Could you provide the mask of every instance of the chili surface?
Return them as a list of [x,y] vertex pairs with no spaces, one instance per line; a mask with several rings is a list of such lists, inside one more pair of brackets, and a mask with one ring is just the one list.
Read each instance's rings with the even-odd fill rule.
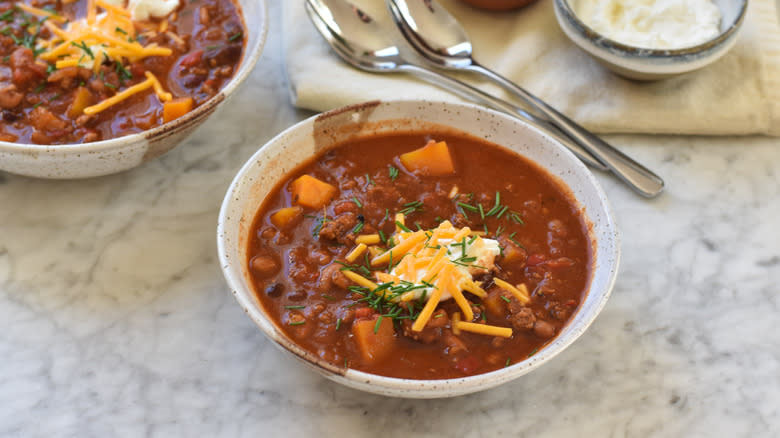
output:
[[[527,359],[553,339],[576,312],[586,294],[591,268],[591,245],[585,220],[568,193],[545,171],[519,155],[480,139],[444,132],[383,135],[348,142],[331,149],[288,174],[265,199],[252,225],[247,261],[257,297],[270,318],[294,342],[327,362],[385,376],[418,379],[455,378],[487,372]],[[499,251],[488,270],[463,253],[450,270],[455,273],[460,265],[468,267],[484,296],[461,291],[474,317],[466,321],[465,308],[454,299],[442,300],[419,332],[413,326],[424,310],[428,296],[401,303],[391,301],[393,287],[402,295],[414,286],[381,282],[390,270],[386,264],[375,265],[372,259],[420,229],[429,240],[437,227],[451,232],[467,229],[469,238],[448,244],[447,253],[461,245],[477,245],[477,237],[498,242]],[[443,141],[454,171],[445,175],[437,165],[410,168],[405,154],[425,146],[427,152],[411,158],[431,161],[432,140]],[[510,337],[474,333],[465,321],[503,333],[510,329]],[[347,260],[362,242],[374,242],[358,258]],[[376,283],[382,291],[363,286],[365,279]],[[525,289],[527,303],[516,288]],[[404,261],[389,260],[398,268]],[[321,207],[311,199],[326,200]]]

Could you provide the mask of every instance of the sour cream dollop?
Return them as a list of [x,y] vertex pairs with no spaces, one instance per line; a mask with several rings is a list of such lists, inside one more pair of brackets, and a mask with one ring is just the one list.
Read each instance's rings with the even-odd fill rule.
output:
[[575,14],[589,27],[614,41],[638,47],[654,49],[679,49],[694,46],[715,38],[720,33],[719,28],[721,18],[720,9],[710,0],[577,0],[574,4]]
[[124,7],[130,11],[132,20],[141,21],[149,20],[150,17],[161,18],[168,15],[178,8],[180,0],[104,0],[108,3],[120,7]]

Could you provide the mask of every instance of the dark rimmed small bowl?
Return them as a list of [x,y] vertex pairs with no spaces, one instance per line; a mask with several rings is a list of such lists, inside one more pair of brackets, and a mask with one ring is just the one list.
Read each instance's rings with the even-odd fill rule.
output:
[[238,69],[228,83],[214,96],[190,112],[177,119],[143,132],[91,143],[62,145],[44,145],[16,143],[0,141],[0,171],[40,178],[57,179],[74,179],[101,176],[125,171],[162,155],[178,145],[212,114],[226,99],[230,97],[247,78],[259,59],[266,39],[268,23],[268,14],[265,0],[236,0],[241,9],[247,34],[245,50]]
[[562,30],[573,42],[606,67],[621,76],[639,80],[658,80],[689,72],[709,65],[724,55],[735,43],[748,7],[748,0],[714,0],[721,13],[720,35],[711,40],[691,47],[679,49],[653,49],[631,46],[607,38],[586,25],[575,13],[569,0],[554,0],[555,15]]

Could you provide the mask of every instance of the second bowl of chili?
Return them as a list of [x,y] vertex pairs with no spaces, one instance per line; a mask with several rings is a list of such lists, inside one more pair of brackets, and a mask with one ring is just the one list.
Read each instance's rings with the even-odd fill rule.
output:
[[120,172],[159,156],[173,148],[209,116],[247,77],[259,58],[266,37],[267,13],[264,1],[234,0],[157,1],[79,0],[67,3],[44,0],[27,0],[0,6],[0,19],[4,25],[0,33],[0,106],[3,122],[0,132],[0,170],[43,178],[82,178]]
[[425,398],[450,396],[487,389],[531,371],[570,345],[591,323],[605,303],[616,276],[619,254],[617,233],[603,192],[584,166],[549,137],[515,119],[474,106],[421,101],[371,102],[326,113],[298,124],[269,142],[240,170],[223,203],[217,234],[223,272],[240,304],[270,339],[331,379],[356,388],[387,395]]

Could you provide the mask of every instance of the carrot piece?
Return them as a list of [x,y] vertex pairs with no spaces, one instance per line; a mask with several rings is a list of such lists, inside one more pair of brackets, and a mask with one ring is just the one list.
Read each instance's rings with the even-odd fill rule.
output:
[[326,205],[335,195],[337,190],[334,186],[309,175],[303,175],[291,183],[290,187],[292,194],[292,201],[302,206],[314,209],[320,209]]
[[192,110],[194,102],[191,97],[182,97],[173,99],[163,104],[163,119],[164,123],[177,119]]
[[440,176],[454,173],[454,167],[450,153],[446,141],[436,142],[431,140],[427,145],[421,148],[401,155],[400,160],[406,169],[412,172],[417,172],[423,175],[430,176]]
[[293,225],[302,218],[303,208],[296,206],[291,207],[286,207],[278,210],[270,215],[270,220],[273,225],[280,229],[286,229]]
[[371,319],[359,319],[354,321],[352,325],[352,330],[353,338],[363,359],[368,362],[376,362],[381,360],[388,356],[394,349],[396,340],[392,319],[385,317],[378,321],[379,316]]
[[76,118],[83,114],[83,110],[87,107],[91,105],[93,101],[93,96],[86,87],[80,87],[76,90],[73,101],[68,111],[68,116],[72,118]]

